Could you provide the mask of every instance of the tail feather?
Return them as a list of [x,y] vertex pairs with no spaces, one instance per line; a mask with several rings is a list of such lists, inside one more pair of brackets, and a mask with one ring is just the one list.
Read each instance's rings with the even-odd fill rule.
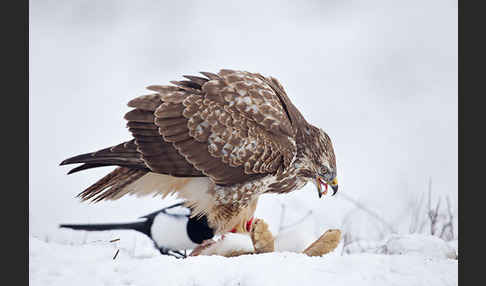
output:
[[134,182],[146,174],[147,170],[133,169],[123,167],[119,167],[114,170],[80,193],[78,195],[83,201],[91,199],[95,202],[98,202],[104,199],[111,199],[115,198],[117,193],[124,188],[133,182]]
[[120,144],[94,152],[78,155],[62,161],[60,165],[64,165],[80,163],[83,164],[70,170],[68,174],[76,173],[83,170],[100,167],[111,166],[119,166],[117,168],[77,195],[84,201],[91,199],[96,202],[106,199],[116,199],[116,194],[132,183],[134,182],[150,171],[142,160],[141,155],[137,150],[137,145],[134,140],[131,140]]
[[141,158],[141,154],[137,150],[137,146],[134,142],[134,139],[115,146],[107,148],[94,152],[87,153],[71,157],[61,162],[60,165],[64,165],[80,163],[85,163],[83,165],[70,170],[68,174],[71,174],[82,170],[104,166],[121,166],[136,169],[148,169]]
[[110,199],[117,198],[117,196],[118,192],[122,190],[133,182],[134,182],[143,176],[148,172],[141,170],[127,169],[130,170],[126,172],[122,177],[118,178],[110,188],[106,190],[95,199],[95,202],[98,202],[104,199]]
[[72,169],[67,173],[68,175],[74,173],[84,170],[94,168],[108,166],[110,166],[110,164],[94,163],[86,163],[84,164],[79,166]]
[[143,233],[150,236],[150,223],[147,221],[140,221],[142,222],[123,223],[101,224],[62,224],[58,227],[63,228],[67,228],[76,230],[95,231],[119,230],[135,230]]

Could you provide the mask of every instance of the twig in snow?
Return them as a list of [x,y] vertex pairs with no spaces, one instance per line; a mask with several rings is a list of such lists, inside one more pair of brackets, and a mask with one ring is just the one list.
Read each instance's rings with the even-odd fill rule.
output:
[[[454,239],[454,231],[453,226],[454,216],[449,196],[445,198],[447,205],[447,215],[441,208],[442,197],[438,197],[437,203],[432,201],[432,181],[429,177],[428,186],[428,197],[423,221],[417,226],[417,218],[422,216],[421,208],[417,208],[412,217],[411,233],[425,233],[436,236],[447,241]],[[424,227],[429,223],[429,230],[424,231]]]
[[432,185],[432,181],[430,177],[429,180],[429,185],[428,214],[429,219],[431,223],[430,226],[430,234],[433,235],[435,234],[436,228],[438,221],[440,204],[441,200],[440,196],[439,199],[435,208],[436,209],[432,209],[431,197]]
[[425,222],[421,221],[420,217],[421,217],[422,212],[421,212],[424,200],[424,192],[422,192],[419,199],[415,202],[416,201],[412,202],[412,215],[411,222],[409,228],[409,233],[417,233],[421,232],[425,224]]
[[118,248],[113,258],[113,260],[116,259],[117,256],[119,252],[119,250]]
[[[453,215],[451,206],[449,198],[449,196],[446,196],[447,208],[448,214],[448,218],[447,222],[443,225],[440,235],[440,239],[441,238],[448,241],[453,239],[454,238],[453,221],[454,216]],[[448,230],[448,232],[445,231]]]
[[281,210],[282,208],[281,212],[279,226],[278,232],[280,233],[283,229],[284,215],[285,217],[286,205],[283,203],[281,203]]

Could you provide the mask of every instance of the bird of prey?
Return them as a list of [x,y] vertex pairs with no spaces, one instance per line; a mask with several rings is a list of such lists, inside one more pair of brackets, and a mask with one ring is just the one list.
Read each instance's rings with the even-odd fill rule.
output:
[[136,230],[146,235],[154,242],[154,246],[164,255],[172,255],[178,258],[186,257],[180,250],[192,249],[196,247],[206,240],[213,238],[215,232],[208,225],[206,217],[195,217],[191,216],[191,209],[183,206],[183,203],[178,203],[141,217],[139,221],[127,223],[93,224],[61,224],[60,228],[68,228],[76,230],[95,231],[122,230]]
[[84,163],[68,173],[104,166],[118,166],[117,168],[79,194],[82,200],[100,201],[117,199],[127,194],[143,195],[158,194],[165,196],[175,193],[193,209],[193,216],[205,216],[211,229],[217,234],[223,234],[231,230],[242,231],[253,216],[260,195],[266,193],[287,193],[301,188],[309,181],[316,185],[319,197],[326,193],[328,185],[332,186],[333,194],[338,190],[336,159],[330,137],[323,130],[308,123],[292,103],[277,79],[252,72],[223,69],[217,73],[201,72],[204,77],[185,75],[186,80],[170,82],[174,85],[153,85],[146,88],[154,93],[135,98],[128,103],[132,110],[124,115],[133,139],[112,147],[66,159],[62,164]]

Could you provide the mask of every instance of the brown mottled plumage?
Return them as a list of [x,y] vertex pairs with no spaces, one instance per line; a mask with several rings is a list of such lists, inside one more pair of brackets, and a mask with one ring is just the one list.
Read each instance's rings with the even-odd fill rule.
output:
[[149,85],[148,89],[156,93],[136,97],[127,104],[134,109],[126,113],[127,126],[134,139],[124,143],[92,153],[84,154],[65,160],[60,164],[85,163],[70,172],[103,166],[115,165],[119,167],[80,194],[81,199],[97,201],[109,199],[117,199],[126,194],[146,195],[157,194],[164,196],[174,193],[187,200],[187,204],[195,208],[195,215],[206,214],[211,226],[222,234],[252,216],[259,195],[265,193],[286,193],[301,188],[309,181],[314,181],[321,195],[321,184],[327,188],[328,182],[337,191],[336,161],[330,138],[324,131],[309,124],[291,102],[280,83],[274,77],[265,77],[257,73],[222,69],[218,74],[202,72],[205,77],[184,76],[187,80],[171,82],[173,86]]

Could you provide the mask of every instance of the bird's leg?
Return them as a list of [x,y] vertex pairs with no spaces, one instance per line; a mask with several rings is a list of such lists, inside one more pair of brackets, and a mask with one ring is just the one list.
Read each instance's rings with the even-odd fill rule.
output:
[[167,255],[172,256],[176,258],[186,258],[186,256],[184,254],[177,250],[173,250],[168,248],[162,247],[160,247],[159,250],[162,255]]
[[163,247],[159,247],[161,248],[158,248],[160,253],[163,255],[169,255],[169,249]]
[[268,224],[262,219],[253,219],[249,221],[249,226],[247,223],[247,228],[249,228],[250,233],[254,248],[256,253],[265,253],[274,251],[274,238],[272,234],[269,229]]
[[[219,254],[227,257],[231,257],[248,254],[254,254],[272,252],[274,251],[274,238],[272,234],[269,229],[268,224],[262,219],[253,219],[253,217],[246,221],[241,223],[233,228],[230,232],[235,233],[248,233],[252,241],[254,247],[254,251],[242,251],[240,250],[230,251],[224,254]],[[208,248],[217,242],[212,239],[208,239],[194,249],[189,256],[207,255],[211,255],[211,251],[208,252]],[[223,235],[219,241],[224,240],[224,235]]]
[[[245,228],[245,232],[249,233],[254,247],[254,251],[245,251],[237,250],[228,252],[223,255],[226,257],[233,257],[242,255],[266,253],[274,251],[274,238],[272,234],[269,229],[268,224],[262,219],[254,219],[253,217],[244,223]],[[233,230],[230,232],[239,232]]]
[[177,258],[187,258],[187,254],[186,256],[185,253],[180,252],[182,251],[176,250],[169,250],[169,254]]
[[306,248],[303,252],[304,253],[309,256],[321,256],[326,254],[334,250],[338,246],[341,236],[341,231],[338,229],[332,229],[327,231],[314,242]]

